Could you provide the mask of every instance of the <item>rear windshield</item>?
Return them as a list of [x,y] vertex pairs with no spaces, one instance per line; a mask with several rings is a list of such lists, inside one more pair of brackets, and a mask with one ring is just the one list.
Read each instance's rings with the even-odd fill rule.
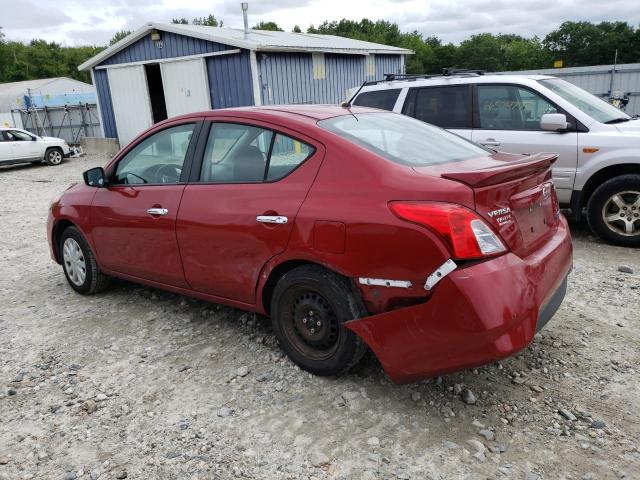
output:
[[464,160],[476,157],[491,155],[489,151],[461,137],[429,124],[396,113],[364,113],[330,118],[319,122],[320,126],[396,163],[411,166],[427,166]]

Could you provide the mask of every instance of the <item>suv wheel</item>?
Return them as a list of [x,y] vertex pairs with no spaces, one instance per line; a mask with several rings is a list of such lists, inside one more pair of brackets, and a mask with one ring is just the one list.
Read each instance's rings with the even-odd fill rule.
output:
[[68,282],[75,291],[82,294],[91,294],[96,293],[105,289],[109,281],[109,277],[102,273],[99,268],[95,258],[86,240],[77,228],[73,227],[69,227],[62,233],[59,245],[59,250],[64,272]]
[[356,334],[342,326],[344,322],[364,315],[364,309],[345,278],[316,265],[307,265],[291,270],[280,279],[274,290],[272,301],[272,323],[275,334],[281,347],[293,362],[305,370],[318,375],[336,375],[346,372],[361,359],[366,350],[366,346]]
[[589,225],[593,232],[609,242],[621,246],[640,247],[640,174],[627,174],[616,177],[605,182],[597,188],[590,198],[587,207],[587,217]]
[[55,166],[61,164],[63,160],[63,154],[61,150],[57,148],[48,148],[45,154],[45,162],[51,166]]

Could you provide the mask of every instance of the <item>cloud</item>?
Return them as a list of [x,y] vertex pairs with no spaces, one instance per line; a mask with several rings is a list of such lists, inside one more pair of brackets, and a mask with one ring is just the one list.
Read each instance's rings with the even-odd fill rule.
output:
[[[536,35],[543,37],[566,20],[595,22],[617,20],[627,21],[631,25],[640,25],[640,9],[633,0],[559,0],[544,4],[539,0],[431,0],[359,0],[348,2],[340,0],[249,0],[249,24],[254,25],[260,21],[274,21],[286,30],[291,30],[295,24],[305,29],[312,24],[317,25],[326,20],[332,21],[344,18],[359,20],[365,17],[373,20],[382,19],[398,23],[402,31],[419,31],[425,36],[437,36],[445,42],[459,43],[470,36],[481,32],[502,33],[513,33],[528,37]],[[242,13],[239,0],[109,0],[57,0],[47,3],[30,0],[20,0],[20,8],[6,9],[0,18],[0,24],[8,38],[24,40],[40,38],[74,45],[87,43],[105,45],[116,31],[124,29],[135,30],[149,21],[170,22],[172,18],[184,17],[189,20],[211,14],[224,21],[226,27],[243,27]]]

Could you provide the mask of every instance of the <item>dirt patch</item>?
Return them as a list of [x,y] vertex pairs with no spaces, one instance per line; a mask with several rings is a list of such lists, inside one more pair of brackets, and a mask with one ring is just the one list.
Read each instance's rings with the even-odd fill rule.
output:
[[[50,260],[44,229],[49,200],[73,181],[81,181],[81,171],[104,163],[105,158],[88,156],[53,167],[28,165],[0,169],[0,236],[3,246],[0,255],[0,479],[129,478],[189,479],[216,478],[361,478],[440,479],[463,478],[569,479],[640,478],[640,348],[640,251],[606,245],[591,236],[583,225],[574,227],[575,261],[567,297],[560,310],[534,342],[518,356],[492,365],[407,386],[393,385],[370,354],[350,375],[331,379],[315,377],[297,368],[280,352],[267,321],[247,313],[120,281],[107,291],[94,297],[79,296],[67,285],[60,267]],[[630,267],[633,273],[618,271],[622,265]]]

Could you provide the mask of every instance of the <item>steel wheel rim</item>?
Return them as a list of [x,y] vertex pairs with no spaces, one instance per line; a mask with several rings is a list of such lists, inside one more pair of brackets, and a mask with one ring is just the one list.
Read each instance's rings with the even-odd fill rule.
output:
[[62,159],[62,154],[58,151],[56,150],[49,153],[49,161],[53,164],[57,164],[61,163]]
[[283,318],[283,332],[295,350],[306,357],[314,361],[323,361],[333,356],[337,349],[342,335],[340,322],[334,308],[328,300],[316,290],[304,286],[291,288],[285,293],[284,302],[284,307],[281,314]]
[[86,263],[84,255],[80,246],[76,240],[72,238],[67,238],[63,245],[63,255],[64,267],[68,277],[73,284],[77,286],[81,286],[84,284],[86,277]]
[[640,235],[640,191],[622,191],[610,196],[605,203],[602,210],[602,217],[604,222],[608,229],[617,234],[630,237]]

